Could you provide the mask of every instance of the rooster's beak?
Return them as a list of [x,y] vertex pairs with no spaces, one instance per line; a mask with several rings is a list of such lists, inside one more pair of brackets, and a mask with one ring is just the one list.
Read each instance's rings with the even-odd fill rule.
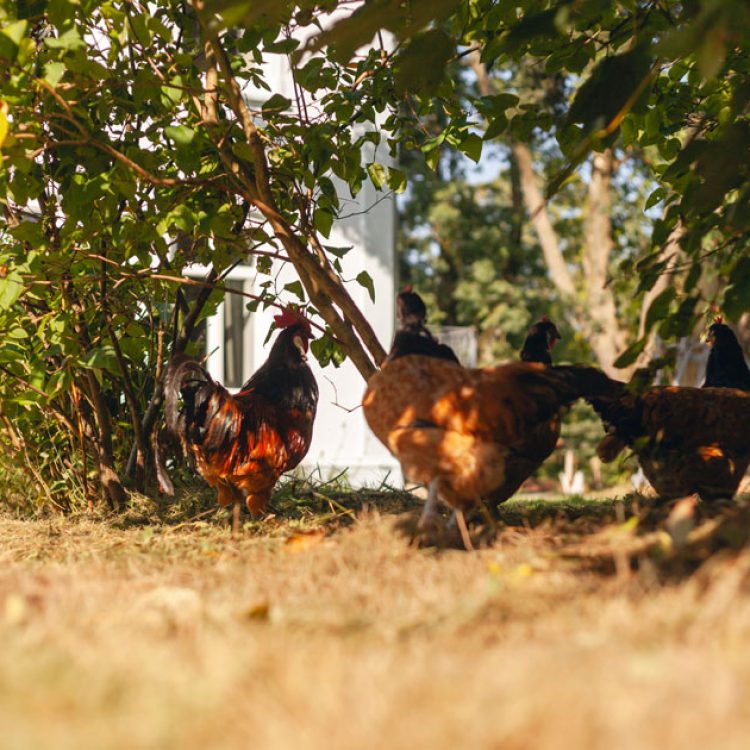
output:
[[298,350],[302,361],[307,361],[307,350],[306,343],[300,336],[295,336],[293,340],[293,344]]

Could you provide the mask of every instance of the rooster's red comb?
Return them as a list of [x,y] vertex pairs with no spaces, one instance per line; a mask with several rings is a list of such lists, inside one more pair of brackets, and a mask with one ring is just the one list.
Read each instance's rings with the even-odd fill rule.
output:
[[545,314],[541,316],[541,321],[544,322],[550,322],[550,320],[549,316]]
[[413,285],[411,284],[405,284],[403,288],[402,293],[411,293],[413,290]]
[[300,324],[304,325],[308,332],[311,333],[311,326],[309,321],[304,315],[301,310],[295,307],[290,306],[282,309],[281,313],[273,317],[274,321],[278,329],[283,329]]
[[716,324],[723,324],[723,316],[721,315],[716,315],[713,322]]

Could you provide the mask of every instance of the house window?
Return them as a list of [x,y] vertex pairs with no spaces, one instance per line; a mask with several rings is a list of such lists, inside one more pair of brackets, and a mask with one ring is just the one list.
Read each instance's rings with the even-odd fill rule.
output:
[[[246,310],[247,297],[227,291],[223,302],[219,305],[214,314],[201,321],[195,328],[192,339],[195,344],[192,350],[197,356],[205,358],[205,365],[214,378],[228,388],[237,390],[249,379],[255,368],[253,344],[254,332],[253,316]],[[245,278],[231,278],[223,282],[226,290],[250,291],[252,287],[252,280]],[[188,304],[193,304],[200,288],[186,287],[185,294]]]
[[[230,388],[240,388],[253,372],[252,349],[252,317],[246,309],[246,298],[241,295],[227,292],[224,301],[224,343],[223,350],[224,372],[224,385]],[[225,288],[244,291],[248,282],[241,280],[229,280],[225,282]]]

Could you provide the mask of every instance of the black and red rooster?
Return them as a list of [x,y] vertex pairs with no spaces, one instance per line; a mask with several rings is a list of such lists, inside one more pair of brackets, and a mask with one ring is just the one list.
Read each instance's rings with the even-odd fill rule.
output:
[[272,347],[267,360],[235,395],[214,380],[196,360],[185,355],[176,355],[169,363],[165,378],[165,399],[167,426],[180,440],[184,453],[203,478],[218,490],[218,500],[221,506],[233,505],[233,531],[238,530],[241,503],[243,499],[251,514],[257,516],[266,512],[272,490],[281,474],[297,466],[309,450],[318,400],[318,387],[312,372],[306,362],[309,342],[312,337],[310,322],[297,310],[288,308],[274,318],[277,328],[281,330]]

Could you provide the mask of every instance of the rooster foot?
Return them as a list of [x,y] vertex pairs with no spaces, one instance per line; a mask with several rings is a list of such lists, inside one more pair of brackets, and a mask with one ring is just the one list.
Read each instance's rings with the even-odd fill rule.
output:
[[241,514],[242,502],[240,499],[235,499],[233,503],[232,514],[232,535],[235,536],[239,533],[240,529],[240,518]]

